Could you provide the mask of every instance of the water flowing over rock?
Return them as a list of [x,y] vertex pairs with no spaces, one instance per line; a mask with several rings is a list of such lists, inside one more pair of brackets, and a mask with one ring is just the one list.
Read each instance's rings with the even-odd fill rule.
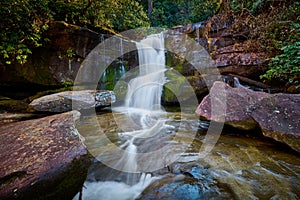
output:
[[[255,92],[251,90],[243,88],[233,88],[222,82],[215,82],[211,90],[209,95],[205,97],[196,110],[196,114],[208,120],[222,122],[218,120],[219,116],[211,116],[211,98],[216,96],[222,90],[220,89],[225,87],[226,93],[226,103],[227,109],[225,114],[225,123],[233,127],[245,130],[249,130],[259,126],[265,136],[270,137],[280,142],[282,142],[288,145],[296,151],[300,152],[300,99],[300,95],[282,94],[269,94],[261,92]],[[225,100],[217,99],[220,103]],[[219,105],[215,105],[216,110]]]
[[139,76],[131,80],[128,85],[128,89],[125,101],[127,107],[140,108],[150,110],[160,105],[163,85],[166,82],[164,72],[165,74],[165,67],[164,36],[163,32],[159,34],[154,34],[147,37],[136,44],[138,52],[139,62]]
[[81,137],[74,125],[74,121],[80,118],[80,114],[77,110],[70,112],[38,119],[31,120],[13,123],[0,127],[0,139],[1,143],[0,150],[0,178],[1,182],[0,191],[0,199],[71,199],[80,189],[86,176],[89,159],[86,148],[82,143]]
[[34,100],[29,104],[35,111],[50,112],[57,112],[55,113],[70,111],[73,109],[77,110],[88,109],[110,106],[111,104],[115,102],[115,94],[111,91],[86,90],[85,90],[81,91],[67,91],[53,94],[44,96],[40,98]]

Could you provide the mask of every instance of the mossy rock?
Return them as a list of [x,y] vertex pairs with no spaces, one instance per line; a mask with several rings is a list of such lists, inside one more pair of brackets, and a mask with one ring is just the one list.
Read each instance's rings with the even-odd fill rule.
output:
[[166,79],[167,77],[167,82],[164,86],[163,90],[162,99],[163,103],[168,104],[178,104],[178,103],[186,100],[193,97],[194,93],[193,89],[187,80],[188,79],[176,71],[174,70],[169,70],[165,73]]
[[0,102],[0,112],[26,112],[28,109],[28,105],[25,101],[19,100],[15,100],[5,97],[1,97]]

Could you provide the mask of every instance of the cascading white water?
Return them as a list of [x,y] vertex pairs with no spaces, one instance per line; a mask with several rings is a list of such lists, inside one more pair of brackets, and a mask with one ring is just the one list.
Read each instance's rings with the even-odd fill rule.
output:
[[[86,182],[87,189],[83,193],[83,199],[96,199],[98,198],[119,200],[128,199],[135,199],[153,180],[158,179],[148,174],[142,173],[139,169],[138,162],[136,156],[137,155],[139,146],[134,143],[137,138],[143,138],[152,137],[159,134],[165,127],[170,128],[170,126],[165,125],[165,121],[156,116],[162,113],[161,105],[161,98],[163,86],[166,81],[165,74],[164,76],[165,68],[164,35],[161,33],[148,36],[148,37],[136,43],[139,57],[139,75],[128,83],[128,88],[125,101],[125,113],[132,122],[137,123],[140,128],[134,131],[119,133],[119,137],[123,142],[120,148],[124,149],[122,157],[118,162],[116,168],[128,173],[124,183],[112,181],[98,182]],[[73,199],[75,200],[79,195],[78,195]],[[158,162],[153,160],[152,162]],[[115,191],[119,189],[121,191]]]
[[[128,82],[128,88],[125,100],[125,106],[128,111],[127,113],[130,118],[135,119],[134,122],[140,125],[141,129],[130,132],[121,133],[120,137],[125,137],[127,141],[120,147],[125,148],[125,151],[119,163],[123,166],[123,170],[129,172],[138,172],[136,156],[138,147],[134,144],[135,138],[145,138],[158,133],[164,126],[164,121],[153,119],[153,111],[157,113],[161,112],[161,97],[164,83],[166,82],[165,73],[165,62],[164,39],[163,32],[158,34],[154,34],[147,37],[139,42],[136,42],[136,46],[138,51],[139,65],[139,75]],[[128,177],[127,183],[132,184],[132,180],[137,178]]]
[[156,110],[160,108],[160,104],[163,85],[166,81],[164,76],[165,68],[164,36],[163,33],[151,35],[137,43],[136,44],[138,50],[139,66],[139,76],[131,80],[129,83],[128,89],[125,101],[126,107],[137,108],[148,110]]

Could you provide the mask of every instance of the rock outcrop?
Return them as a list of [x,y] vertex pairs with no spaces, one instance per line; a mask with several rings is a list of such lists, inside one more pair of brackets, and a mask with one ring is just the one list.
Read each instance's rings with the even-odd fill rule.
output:
[[53,94],[44,96],[34,100],[29,104],[32,109],[36,111],[45,112],[53,112],[57,113],[71,111],[72,109],[77,110],[90,109],[109,106],[116,101],[115,96],[113,92],[111,91],[87,90],[83,90],[81,91],[67,91]]
[[49,29],[46,33],[46,37],[50,39],[50,41],[46,46],[39,48],[33,50],[32,56],[29,57],[28,62],[23,65],[16,63],[9,65],[0,65],[0,84],[10,85],[17,85],[21,88],[24,83],[28,84],[34,84],[47,86],[58,85],[63,82],[73,82],[76,76],[81,63],[86,56],[99,42],[99,34],[80,27],[62,22],[54,22],[49,25]]
[[219,70],[222,75],[228,75],[228,74],[241,76],[256,80],[259,80],[258,74],[263,74],[267,69],[266,60],[269,56],[267,52],[262,51],[258,41],[249,37],[250,33],[247,27],[235,28],[236,24],[234,24],[235,18],[229,15],[223,14],[218,14],[211,19],[200,24],[199,23],[177,28],[175,30],[191,35],[202,46],[208,51],[215,65]]
[[[282,94],[271,94],[260,92],[255,92],[251,90],[243,88],[233,88],[222,82],[215,82],[210,92],[210,94],[205,97],[197,108],[196,113],[205,119],[218,122],[222,122],[233,127],[245,130],[249,130],[259,126],[265,136],[270,137],[280,142],[282,142],[288,145],[296,151],[300,152],[300,95]],[[225,89],[226,95],[225,99],[215,99],[215,102],[226,102],[226,112],[221,114],[225,115],[225,118],[221,118],[217,115],[212,115],[211,104],[211,98],[225,97],[217,94],[223,93]],[[218,105],[214,105],[214,109],[218,109]],[[225,119],[222,121],[219,119]]]
[[1,143],[0,150],[0,178],[1,182],[0,191],[0,199],[71,199],[81,188],[86,176],[87,170],[90,160],[88,153],[83,143],[80,135],[75,127],[74,122],[81,116],[77,110],[70,112],[38,119],[31,120],[13,123],[0,127],[0,139]]

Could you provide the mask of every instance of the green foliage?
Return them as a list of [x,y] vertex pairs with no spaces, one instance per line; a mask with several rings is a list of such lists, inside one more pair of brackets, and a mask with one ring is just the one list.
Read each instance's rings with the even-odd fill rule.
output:
[[207,19],[215,14],[220,7],[222,2],[223,1],[217,0],[212,0],[208,1],[200,0],[196,0],[198,1],[194,1],[194,8],[190,17],[191,21],[197,22],[206,20]]
[[75,24],[82,26],[86,26],[90,28],[98,27],[102,28],[103,27],[121,31],[139,27],[149,26],[148,19],[146,14],[143,10],[143,8],[137,1],[131,0],[103,0],[99,1],[91,0],[78,0],[70,2],[71,1],[61,1],[49,0],[49,7],[52,11],[53,19],[59,21],[64,21],[68,23]]
[[49,17],[47,8],[45,6],[44,1],[34,0],[30,1],[18,0],[5,0],[0,2],[0,13],[1,17],[0,30],[0,36],[1,40],[0,45],[0,52],[1,60],[9,64],[10,64],[12,60],[16,60],[22,64],[26,62],[28,55],[32,53],[30,49],[32,47],[37,47],[41,46],[43,42],[42,33],[48,29],[48,25],[45,23]]
[[69,88],[74,85],[72,84],[74,83],[67,81],[65,82],[64,82],[61,84],[65,87],[63,88]]
[[294,42],[293,44],[285,46],[282,47],[283,53],[278,55],[273,58],[271,58],[271,62],[269,64],[270,69],[263,75],[259,77],[261,78],[265,78],[269,80],[275,79],[283,81],[287,81],[292,84],[297,84],[299,83],[300,75],[300,42]]
[[[191,1],[191,0],[187,1],[181,0],[163,0],[159,1],[153,1],[153,10],[152,15],[150,20],[151,26],[158,27],[171,27],[179,25],[187,25],[185,24],[200,22],[205,20],[212,16],[219,8],[222,1],[220,0],[195,0]],[[141,3],[144,7],[146,11],[147,8],[147,1],[140,0]]]
[[271,41],[265,45],[269,46],[267,49],[274,55],[269,60],[269,70],[265,74],[260,76],[261,79],[266,79],[269,81],[278,81],[282,83],[287,83],[287,85],[294,84],[299,84],[300,74],[300,18],[298,14],[300,11],[300,2],[292,2],[291,4],[282,6],[276,10],[277,17],[272,19],[274,20],[267,26],[267,33],[260,32],[264,36],[265,41]]
[[248,10],[249,11],[253,14],[254,14],[262,10],[266,4],[268,0],[232,0],[230,4],[231,9],[236,12],[240,12],[244,10]]
[[72,49],[70,47],[67,51],[67,57],[71,59],[72,58],[76,55]]
[[[8,64],[16,60],[22,64],[26,62],[28,57],[32,53],[31,48],[39,47],[50,40],[44,37],[43,33],[47,31],[49,22],[54,21],[63,21],[81,26],[85,26],[92,29],[99,28],[97,29],[106,28],[113,29],[119,31],[140,27],[149,26],[148,19],[142,7],[137,1],[131,0],[103,0],[99,1],[91,0],[74,0],[70,1],[58,0],[2,0],[0,3],[0,14],[1,18],[0,29],[0,61]],[[68,56],[72,54],[72,52],[67,52]]]

